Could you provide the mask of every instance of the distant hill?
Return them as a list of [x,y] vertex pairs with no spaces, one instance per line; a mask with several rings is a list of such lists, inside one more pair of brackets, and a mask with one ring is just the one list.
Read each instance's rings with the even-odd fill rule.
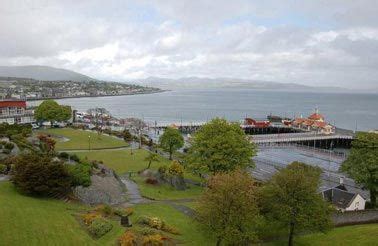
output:
[[61,80],[70,81],[68,80],[80,82],[83,81],[95,80],[90,77],[70,70],[63,69],[46,66],[0,66],[0,77],[12,77],[25,78],[29,78],[37,80],[41,80],[54,81]]
[[145,86],[151,86],[158,87],[164,89],[176,89],[185,88],[189,89],[204,88],[241,88],[258,89],[277,90],[320,91],[324,92],[325,91],[346,91],[346,88],[332,87],[316,87],[293,83],[282,83],[270,81],[252,80],[232,78],[214,78],[192,77],[181,78],[177,79],[173,79],[154,77],[148,77],[148,78],[136,81],[136,83],[139,83]]

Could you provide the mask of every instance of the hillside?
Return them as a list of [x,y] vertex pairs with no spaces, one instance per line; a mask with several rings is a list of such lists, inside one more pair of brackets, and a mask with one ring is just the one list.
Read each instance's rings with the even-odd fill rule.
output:
[[186,77],[182,78],[174,79],[155,77],[149,77],[147,78],[136,81],[136,83],[139,83],[145,86],[153,86],[158,87],[164,89],[177,89],[184,88],[188,89],[211,88],[233,88],[256,89],[276,90],[307,91],[344,91],[347,89],[335,87],[324,87],[310,86],[294,83],[283,83],[271,81],[254,80],[233,78],[217,78],[195,77]]
[[85,75],[72,71],[64,69],[57,68],[46,66],[0,66],[0,77],[8,77],[29,78],[39,80],[54,81],[58,80],[73,81],[88,81],[93,79]]

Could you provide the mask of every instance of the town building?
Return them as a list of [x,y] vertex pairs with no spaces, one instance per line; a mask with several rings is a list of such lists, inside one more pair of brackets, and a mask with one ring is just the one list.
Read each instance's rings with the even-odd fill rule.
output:
[[298,118],[297,118],[291,123],[292,127],[307,131],[313,131],[322,134],[331,134],[335,132],[335,127],[325,121],[325,119],[323,115],[319,114],[318,109],[314,109],[316,111],[307,118],[303,118],[302,116]]
[[17,124],[24,124],[36,122],[34,120],[33,114],[34,114],[33,110],[28,110],[26,107],[26,101],[22,100],[8,99],[6,100],[0,100],[0,123]]
[[360,194],[351,192],[348,191],[344,184],[341,183],[341,184],[335,187],[322,191],[322,195],[324,199],[332,204],[337,210],[342,211],[347,211],[364,210],[366,201]]

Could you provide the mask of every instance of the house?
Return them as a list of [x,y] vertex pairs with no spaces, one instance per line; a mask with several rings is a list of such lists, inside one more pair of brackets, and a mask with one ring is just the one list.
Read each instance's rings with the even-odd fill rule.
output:
[[329,202],[335,206],[337,210],[344,211],[364,210],[365,208],[365,203],[366,201],[360,194],[351,192],[348,191],[343,183],[341,183],[341,184],[335,187],[322,191],[322,195],[325,200]]
[[245,118],[244,123],[244,125],[248,126],[252,126],[258,128],[266,128],[270,126],[270,121],[265,120],[263,121],[258,121],[251,118]]
[[7,99],[5,100],[1,100],[0,103],[0,123],[17,124],[24,124],[31,123],[35,122],[34,117],[33,118],[34,112],[31,110],[27,110],[26,107],[26,101],[22,100],[11,99]]

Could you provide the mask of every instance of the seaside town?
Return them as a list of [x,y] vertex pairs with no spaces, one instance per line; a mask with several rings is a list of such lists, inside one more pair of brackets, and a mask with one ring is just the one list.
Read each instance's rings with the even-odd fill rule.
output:
[[11,98],[34,100],[46,99],[50,98],[55,99],[64,98],[87,97],[110,96],[124,95],[143,94],[160,92],[161,90],[157,88],[147,87],[138,85],[121,83],[92,80],[82,82],[72,81],[44,81],[31,79],[7,77],[0,77],[0,98],[4,99]]
[[378,0],[307,1],[206,0],[154,1],[115,1],[1,0],[0,9],[0,246],[268,246],[378,246]]

